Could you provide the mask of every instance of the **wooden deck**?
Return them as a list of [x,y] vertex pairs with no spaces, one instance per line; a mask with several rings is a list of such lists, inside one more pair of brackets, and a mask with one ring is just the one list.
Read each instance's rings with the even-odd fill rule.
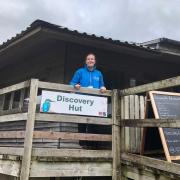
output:
[[[76,92],[71,86],[52,83],[42,82],[35,79],[14,85],[0,90],[0,173],[16,177],[21,180],[27,180],[31,177],[102,177],[108,177],[113,180],[132,179],[136,180],[143,179],[148,179],[153,180],[158,179],[180,179],[180,164],[176,163],[170,163],[161,159],[139,155],[139,147],[141,139],[141,129],[144,127],[180,127],[179,120],[169,120],[171,119],[156,120],[144,119],[144,106],[145,98],[142,93],[146,93],[147,90],[154,90],[160,88],[166,88],[180,85],[180,76],[176,78],[162,81],[158,83],[154,83],[120,91],[116,90],[110,91],[103,95],[109,98],[112,103],[112,116],[105,118],[70,115],[39,113],[37,99],[42,89],[70,92]],[[112,127],[112,134],[106,133],[81,133],[77,131],[77,125],[74,131],[60,131],[58,123],[81,124],[91,124],[108,127]],[[74,147],[73,144],[79,145],[79,141],[100,142],[108,142],[113,145],[99,148],[85,148],[80,146]],[[99,91],[82,88],[81,93],[98,95],[102,95]],[[67,143],[71,142],[72,147],[61,147],[57,145],[61,141]],[[28,107],[24,102],[25,98],[29,98]],[[137,95],[139,93],[142,95]]]

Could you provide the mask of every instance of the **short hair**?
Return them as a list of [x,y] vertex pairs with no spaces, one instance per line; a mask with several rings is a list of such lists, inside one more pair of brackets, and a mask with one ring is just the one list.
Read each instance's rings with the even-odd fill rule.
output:
[[95,57],[95,61],[96,59],[96,55],[95,54],[90,52],[90,54],[89,52],[86,56],[87,59],[87,56],[92,55]]

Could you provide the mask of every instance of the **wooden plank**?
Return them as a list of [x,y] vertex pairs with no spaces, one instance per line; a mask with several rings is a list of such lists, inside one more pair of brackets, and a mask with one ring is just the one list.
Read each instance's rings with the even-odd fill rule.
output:
[[13,106],[14,96],[15,92],[14,91],[12,92],[11,93],[9,104],[9,108],[7,109],[12,110]]
[[20,90],[20,96],[19,105],[19,109],[22,110],[25,96],[25,88],[24,88]]
[[[129,119],[129,96],[124,96],[124,119]],[[125,129],[125,151],[129,151],[130,149],[130,138],[129,129],[131,128],[127,127]],[[120,118],[119,121],[121,121]]]
[[20,161],[4,160],[0,160],[0,174],[4,174],[6,175],[18,177],[19,176],[20,166]]
[[99,134],[92,134],[88,133],[88,134],[79,133],[63,132],[58,132],[42,131],[34,131],[33,136],[34,138],[38,138],[55,139],[74,140],[78,140],[95,141],[112,141],[112,137],[111,135]]
[[122,121],[121,119],[121,124],[120,124],[121,126],[130,127],[158,127],[175,128],[180,128],[180,120],[170,119],[157,119],[159,120],[155,119],[127,119],[129,120],[124,119]]
[[18,114],[14,114],[4,115],[0,116],[0,122],[9,122],[18,121],[22,121],[27,119],[27,113],[16,113]]
[[134,94],[143,93],[149,91],[162,89],[172,87],[179,86],[180,84],[180,76],[178,76],[176,77],[167,79],[151,83],[143,85],[137,86],[135,87],[122,90],[119,91],[120,95],[123,96]]
[[33,138],[33,134],[35,118],[36,108],[37,97],[38,87],[38,80],[36,79],[31,79],[30,88],[30,96],[28,110],[27,119],[26,128],[25,137],[24,148],[24,152],[22,162],[20,178],[22,180],[28,180],[29,178],[30,167],[31,159],[32,144]]
[[[135,128],[131,128],[129,129],[130,139],[130,152],[135,152],[136,143],[136,139],[135,139],[136,137]],[[135,98],[134,100],[135,96],[134,95],[130,95],[129,98],[129,105],[130,119],[134,119],[135,117]]]
[[[139,153],[140,151],[140,147],[141,133],[141,129],[137,127],[135,129],[135,151],[133,152]],[[135,108],[134,106],[135,112],[135,117],[133,118],[138,119],[140,118],[140,100],[138,95],[135,95]]]
[[22,156],[23,154],[24,149],[22,148],[7,147],[0,147],[0,154],[3,155],[1,154],[10,155]]
[[0,110],[1,112],[4,108],[5,98],[5,94],[1,95],[0,96]]
[[112,131],[112,146],[113,162],[112,179],[115,180],[121,180],[121,171],[120,166],[121,168],[120,151],[121,151],[120,148],[121,144],[120,139],[120,129],[119,122],[117,118],[118,110],[119,110],[118,105],[118,95],[117,90],[113,90],[112,99],[112,118],[113,122]]
[[19,83],[11,86],[0,89],[0,95],[3,94],[4,94],[14,91],[19,90],[23,88],[29,87],[30,83],[30,81],[25,81],[20,83]]
[[103,93],[100,93],[100,91],[96,89],[82,88],[80,90],[76,90],[76,89],[69,85],[60,84],[58,83],[54,83],[44,82],[40,81],[39,84],[39,88],[45,89],[48,90],[65,91],[70,92],[75,92],[89,94],[89,95],[91,94],[95,94],[101,96],[111,96],[111,93],[113,93],[109,90],[108,89],[105,93],[101,94]]
[[55,122],[59,122],[74,123],[78,123],[91,124],[108,125],[112,125],[112,121],[111,118],[92,117],[84,116],[65,115],[59,114],[52,114],[40,113],[36,113],[36,121],[42,121]]
[[155,169],[160,170],[167,172],[171,174],[174,174],[179,175],[180,178],[180,173],[179,168],[180,170],[180,164],[174,163],[170,162],[172,163],[166,161],[153,158],[143,156],[139,155],[132,154],[128,153],[123,153],[122,152],[121,157],[123,161],[122,164],[129,162],[140,166],[140,167],[144,166],[146,167]]
[[108,150],[90,150],[68,149],[64,149],[40,148],[33,148],[32,151],[32,156],[55,157],[61,157],[67,159],[68,157],[71,158],[108,158],[112,159],[112,151]]
[[112,166],[111,162],[46,162],[32,161],[32,163],[30,173],[30,177],[80,177],[87,176],[85,177],[94,176],[111,176],[112,170]]

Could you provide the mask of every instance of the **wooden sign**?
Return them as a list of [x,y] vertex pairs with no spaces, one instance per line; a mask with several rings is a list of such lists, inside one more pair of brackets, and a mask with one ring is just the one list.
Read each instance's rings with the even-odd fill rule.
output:
[[[156,119],[176,119],[180,118],[180,93],[163,92],[159,91],[152,91],[148,93],[150,94],[149,95],[152,106],[153,112]],[[180,158],[180,128],[158,128],[161,140],[165,154],[167,160],[170,162],[173,160],[179,160]]]

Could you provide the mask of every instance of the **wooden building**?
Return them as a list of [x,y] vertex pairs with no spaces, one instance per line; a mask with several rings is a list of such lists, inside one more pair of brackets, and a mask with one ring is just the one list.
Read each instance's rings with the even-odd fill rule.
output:
[[[139,147],[141,139],[141,128],[147,126],[164,127],[174,127],[174,123],[178,128],[180,123],[167,121],[162,123],[145,123],[144,118],[144,113],[145,95],[147,91],[165,88],[172,88],[180,85],[180,77],[166,79],[180,75],[179,64],[180,55],[178,43],[168,39],[167,43],[156,41],[139,44],[119,41],[75,31],[40,20],[36,20],[24,31],[7,41],[0,46],[0,174],[0,179],[5,180],[12,180],[18,179],[23,180],[32,179],[57,180],[88,179],[118,180],[122,179],[131,180],[148,179],[152,180],[159,179],[178,179],[180,176],[180,165],[175,163],[170,163],[162,160],[145,157],[139,155]],[[77,92],[71,86],[63,84],[68,84],[75,70],[83,65],[86,54],[90,52],[96,53],[98,64],[98,68],[103,72],[106,86],[109,90],[104,95],[108,97],[110,102],[112,102],[112,116],[105,118],[98,118],[94,117],[47,114],[43,114],[39,112],[38,95],[41,95],[41,90],[46,89],[53,91]],[[69,143],[69,140],[73,140],[72,144],[81,140],[108,142],[112,143],[112,148],[108,149],[83,149],[78,146],[64,149],[58,146],[60,141]],[[77,124],[81,123],[112,127],[112,134],[83,134],[77,132]],[[87,94],[101,95],[98,90],[82,88],[80,92]],[[65,128],[68,124],[75,130],[71,132],[62,132],[60,127],[64,124]],[[138,124],[138,120],[133,126],[133,119],[141,120],[142,125]],[[28,106],[24,100],[28,98]],[[164,80],[156,83],[154,81]],[[147,83],[151,84],[143,85]]]
[[109,38],[99,37],[94,35],[90,35],[76,31],[70,30],[66,28],[45,22],[40,20],[35,20],[27,29],[1,45],[0,50],[0,86],[3,87],[32,78],[37,78],[43,81],[62,83],[68,84],[75,70],[84,64],[85,55],[89,52],[93,52],[97,55],[98,67],[103,73],[105,77],[105,82],[108,89],[116,88],[121,89],[129,87],[131,81],[135,80],[136,85],[144,84],[158,80],[176,76],[179,74],[179,56],[178,52],[175,54],[167,52],[165,53],[156,48],[135,43],[123,42]]

